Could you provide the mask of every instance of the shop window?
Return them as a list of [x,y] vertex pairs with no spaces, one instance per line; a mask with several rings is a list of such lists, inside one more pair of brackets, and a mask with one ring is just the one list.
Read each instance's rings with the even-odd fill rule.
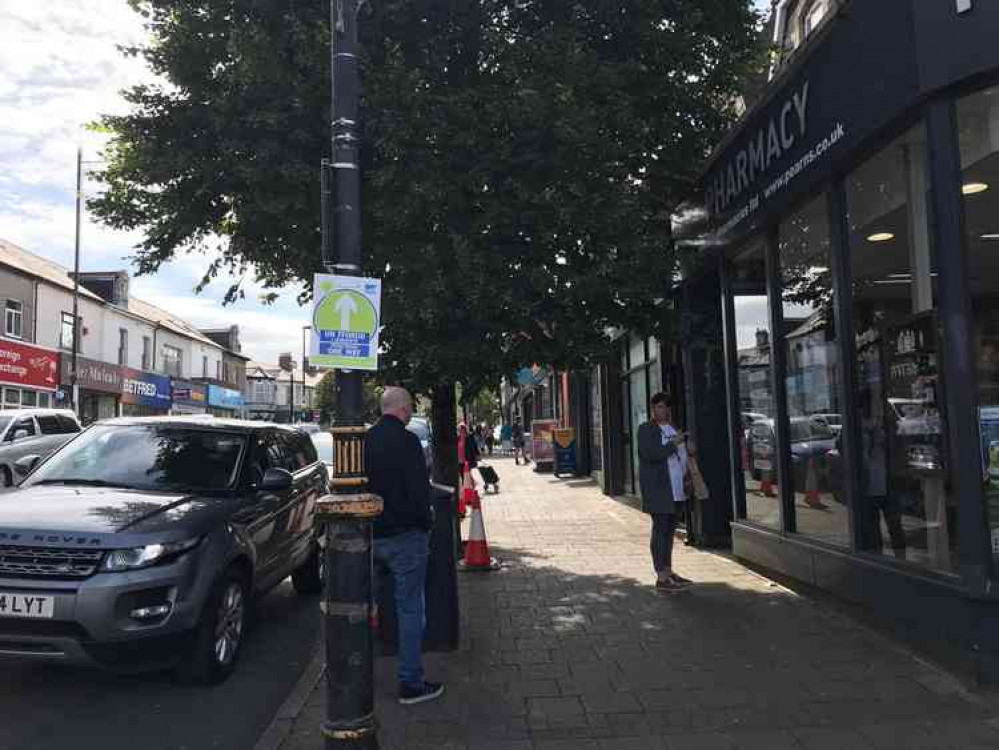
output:
[[785,381],[789,444],[783,448],[790,471],[791,491],[794,505],[794,531],[848,547],[850,540],[849,511],[840,493],[833,491],[839,461],[837,440],[842,424],[838,377],[837,335],[834,325],[827,196],[823,193],[780,224],[778,258],[781,282],[782,326],[781,344],[784,348],[786,360]]
[[38,406],[41,408],[50,408],[51,402],[50,394],[44,393],[39,393],[38,396]]
[[10,337],[19,339],[23,337],[23,304],[15,300],[7,300],[5,304],[5,334]]
[[591,371],[590,382],[590,409],[591,415],[590,464],[593,471],[598,472],[603,470],[603,431],[602,418],[603,414],[601,384],[601,367],[596,367]]
[[957,508],[948,480],[938,327],[935,294],[936,264],[928,226],[928,186],[925,131],[919,126],[901,136],[847,177],[845,184],[848,214],[855,352],[857,363],[854,397],[860,432],[855,438],[859,465],[857,515],[864,531],[864,546],[875,552],[945,571],[957,569]]
[[962,166],[962,186],[968,249],[968,268],[973,315],[972,336],[973,351],[976,359],[982,460],[982,476],[992,530],[992,550],[999,550],[999,86],[976,93],[959,101],[956,105]]
[[649,419],[648,405],[650,396],[647,391],[646,374],[646,368],[641,368],[632,372],[628,378],[629,382],[631,418],[631,434],[630,447],[633,472],[634,494],[640,493],[638,442],[638,427]]
[[38,393],[33,391],[28,391],[26,390],[21,392],[21,403],[22,407],[34,407],[38,406]]
[[151,361],[152,343],[150,337],[143,337],[142,342],[143,342],[142,355],[141,369],[147,371],[151,369]]
[[12,388],[5,388],[3,397],[4,401],[4,408],[20,408],[21,404],[21,394],[20,390]]
[[737,437],[746,501],[746,519],[777,530],[781,528],[780,506],[777,498],[775,408],[772,389],[771,340],[765,267],[765,245],[758,240],[736,258],[732,268],[732,284],[737,354],[736,379],[740,416],[740,426]]

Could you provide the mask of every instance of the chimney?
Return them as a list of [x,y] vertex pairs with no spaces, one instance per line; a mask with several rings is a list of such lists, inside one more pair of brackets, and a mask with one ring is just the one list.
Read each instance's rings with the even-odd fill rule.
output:
[[757,329],[756,334],[756,347],[761,350],[769,348],[769,332],[765,329]]
[[[80,285],[110,303],[122,307],[127,307],[129,295],[129,277],[127,271],[117,271],[113,272],[80,272],[79,277]],[[71,279],[74,274],[70,273]]]

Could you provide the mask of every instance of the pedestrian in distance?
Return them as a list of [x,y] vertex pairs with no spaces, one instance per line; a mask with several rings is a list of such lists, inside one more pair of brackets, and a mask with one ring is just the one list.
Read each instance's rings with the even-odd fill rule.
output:
[[484,424],[482,428],[482,433],[484,444],[484,448],[486,452],[490,457],[493,455],[494,441],[493,429],[489,424]]
[[685,446],[685,436],[672,425],[672,413],[665,394],[657,393],[651,399],[652,419],[639,427],[638,436],[639,464],[642,501],[642,510],[653,518],[650,545],[653,564],[657,577],[656,588],[666,592],[678,592],[688,589],[692,582],[676,574],[672,565],[673,545],[678,516],[684,509],[684,478],[687,468],[687,456]]
[[518,466],[523,458],[525,465],[530,465],[530,459],[527,455],[525,449],[525,441],[523,429],[518,421],[515,421],[513,425],[512,434],[513,447],[514,451],[515,462]]
[[433,523],[429,476],[419,437],[405,429],[413,414],[413,401],[408,391],[399,387],[386,387],[381,397],[381,418],[367,433],[364,446],[365,462],[371,492],[380,496],[384,502],[383,512],[373,523],[373,553],[376,564],[392,572],[398,623],[399,657],[398,665],[399,703],[407,705],[436,699],[444,693],[444,684],[426,681],[422,657],[422,645],[425,627],[425,589],[429,548],[429,533]]
[[513,450],[512,440],[513,432],[513,428],[508,422],[502,425],[500,433],[501,451],[503,455],[510,455]]

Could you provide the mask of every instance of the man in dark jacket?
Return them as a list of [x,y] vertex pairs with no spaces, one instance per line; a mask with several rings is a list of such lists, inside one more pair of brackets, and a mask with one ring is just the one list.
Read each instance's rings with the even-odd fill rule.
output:
[[384,511],[374,522],[374,557],[377,563],[391,571],[394,581],[399,634],[399,703],[414,704],[440,697],[444,691],[443,684],[426,682],[422,660],[422,644],[425,626],[425,589],[429,544],[429,531],[432,525],[430,488],[425,459],[419,438],[405,428],[413,413],[412,397],[404,388],[386,387],[381,399],[382,418],[367,432],[365,443],[365,464],[371,491],[384,499]]
[[686,470],[687,459],[683,436],[671,424],[671,409],[664,393],[656,393],[651,400],[653,419],[641,425],[638,434],[639,469],[643,511],[652,516],[652,528],[650,545],[653,563],[657,576],[657,589],[672,592],[682,591],[691,585],[691,581],[674,573],[672,567],[673,536],[684,499],[683,490],[683,476]]

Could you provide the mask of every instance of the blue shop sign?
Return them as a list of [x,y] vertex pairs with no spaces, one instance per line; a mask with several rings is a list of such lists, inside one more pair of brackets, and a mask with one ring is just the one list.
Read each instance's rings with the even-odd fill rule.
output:
[[230,409],[238,409],[244,406],[244,400],[243,395],[240,391],[229,389],[214,385],[208,385],[208,402],[210,406],[219,408]]
[[143,405],[165,410],[169,409],[171,405],[171,389],[170,378],[163,376],[126,367],[121,367],[122,387],[121,403],[126,404]]

